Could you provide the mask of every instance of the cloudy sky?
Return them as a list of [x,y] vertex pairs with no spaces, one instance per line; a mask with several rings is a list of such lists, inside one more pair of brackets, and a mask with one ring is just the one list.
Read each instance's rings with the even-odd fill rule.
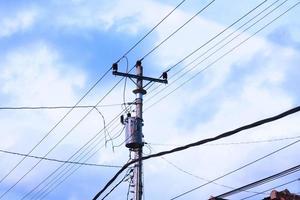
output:
[[[277,114],[298,105],[300,101],[300,66],[300,7],[297,0],[231,1],[214,0],[211,5],[143,60],[144,75],[156,77],[198,48],[203,48],[169,71],[169,85],[153,84],[145,97],[144,116],[145,154],[153,153],[216,135],[251,122]],[[0,5],[0,107],[37,106],[74,106],[102,75],[126,52],[181,1],[159,0],[115,0],[111,1],[91,0],[7,1],[1,0]],[[40,110],[0,110],[1,141],[0,150],[27,154],[44,136],[48,135],[33,151],[31,155],[58,159],[109,165],[121,165],[129,161],[128,150],[124,145],[124,133],[118,120],[112,121],[122,110],[123,97],[127,103],[136,99],[132,92],[135,86],[128,80],[124,94],[124,79],[107,96],[103,97],[121,79],[108,73],[96,87],[78,105],[98,106],[98,111],[93,108],[78,108],[69,113],[59,125],[55,126],[70,109]],[[279,121],[247,131],[214,143],[219,145],[206,145],[144,162],[144,199],[169,199],[218,177],[298,140],[300,136],[299,130],[300,116],[296,114]],[[0,199],[61,199],[74,200],[91,199],[116,172],[118,168],[72,165],[63,165],[57,162],[43,161],[37,164],[38,160],[28,157],[6,177],[10,171],[19,163],[22,157],[1,152],[0,157]],[[300,145],[296,143],[281,151],[217,181],[177,199],[204,199],[244,185],[279,172],[299,164]],[[127,55],[128,65],[125,57],[119,61],[119,70],[124,72],[171,34],[211,1],[187,0]],[[298,172],[230,198],[240,199],[290,181],[300,177]],[[123,182],[107,199],[126,199],[129,182]],[[300,193],[300,180],[278,189],[288,188],[291,192]],[[230,25],[255,7],[254,11],[228,29]],[[225,29],[223,33],[207,44],[202,45]],[[103,131],[103,115],[108,129]],[[260,199],[267,194],[262,194],[251,199]],[[93,138],[91,143],[84,145]]]

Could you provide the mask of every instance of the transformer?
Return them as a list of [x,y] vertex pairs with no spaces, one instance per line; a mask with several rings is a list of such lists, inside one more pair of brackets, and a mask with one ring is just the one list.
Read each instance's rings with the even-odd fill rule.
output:
[[142,122],[140,122],[138,121],[142,119],[138,119],[134,117],[127,117],[125,121],[125,145],[126,147],[131,149],[140,148],[143,146],[142,135]]

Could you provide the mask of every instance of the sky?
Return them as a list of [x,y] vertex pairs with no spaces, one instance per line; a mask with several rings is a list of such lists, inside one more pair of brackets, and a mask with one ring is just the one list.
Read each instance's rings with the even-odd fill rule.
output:
[[[156,83],[148,89],[144,99],[144,122],[143,133],[146,144],[143,151],[145,155],[165,150],[213,136],[261,119],[272,116],[299,105],[300,101],[300,71],[298,67],[300,60],[300,7],[297,0],[238,1],[230,0],[226,1],[214,0],[211,5],[197,16],[143,60],[144,76],[158,77],[200,46],[200,50],[168,71],[169,83],[165,85]],[[73,106],[114,63],[120,59],[118,70],[124,72],[171,34],[211,1],[187,0],[138,45],[123,58],[124,54],[175,7],[181,1],[159,0],[115,0],[111,1],[91,0],[8,1],[0,0],[0,107],[37,106]],[[144,162],[144,199],[169,199],[205,183],[268,154],[291,143],[295,143],[281,151],[217,181],[183,196],[177,199],[207,199],[230,190],[274,174],[299,164],[299,132],[300,114],[296,114],[278,121],[249,130],[215,142]],[[44,136],[48,135],[30,154],[36,156],[67,160],[108,165],[122,165],[130,159],[129,152],[123,143],[125,136],[119,119],[111,122],[123,109],[121,103],[134,101],[135,97],[132,91],[136,86],[130,80],[124,81],[109,72],[79,104],[99,107],[73,109],[54,130],[53,128],[70,109],[36,110],[0,110],[1,141],[0,150],[27,154]],[[7,177],[3,178],[23,157],[0,152],[0,199],[59,199],[74,200],[91,199],[119,169],[94,166],[66,165],[50,161],[41,161],[28,157]],[[235,200],[260,192],[300,177],[298,172],[230,197]],[[126,199],[129,182],[122,182],[106,199]],[[295,193],[300,193],[300,180],[278,189],[287,189]],[[259,4],[260,6],[236,24],[229,26]],[[87,149],[81,147],[96,136],[96,140]],[[268,194],[264,193],[250,199],[261,199]],[[222,31],[219,36],[207,44],[209,40]],[[281,16],[286,10],[292,7],[290,11]],[[108,96],[103,96],[112,89]],[[131,114],[135,115],[133,106]],[[82,154],[77,150],[85,150]],[[26,174],[34,166],[34,170]]]

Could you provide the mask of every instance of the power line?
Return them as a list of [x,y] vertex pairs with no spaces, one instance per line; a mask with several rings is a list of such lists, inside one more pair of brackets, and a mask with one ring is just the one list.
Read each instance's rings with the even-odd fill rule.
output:
[[140,59],[142,61],[143,60],[157,49],[164,43],[168,40],[180,30],[189,23],[197,16],[202,12],[208,8],[215,0],[213,0],[209,2],[205,7],[200,10],[194,15],[178,28],[162,41],[152,49],[145,55]]
[[259,195],[263,194],[274,189],[284,186],[288,185],[295,182],[300,181],[300,178],[296,178],[298,179],[295,179],[291,181],[284,183],[268,189],[261,192],[257,194],[252,195],[241,199],[242,200],[248,199],[256,196]]
[[69,164],[77,165],[88,166],[104,167],[117,168],[121,168],[121,166],[115,165],[109,165],[99,164],[89,163],[79,162],[69,161],[57,159],[37,156],[31,155],[26,154],[17,152],[9,151],[0,149],[0,152],[3,153],[13,155],[19,156],[32,158],[36,159],[49,161],[54,162]]
[[[258,33],[267,27],[282,16],[298,5],[298,2],[291,7],[283,13],[265,25],[253,34],[232,48],[224,54],[223,55],[219,57],[211,63],[206,66],[199,71],[188,79],[183,82],[178,86],[167,94],[161,97],[160,99],[153,103],[145,109],[145,111],[152,107],[166,98],[183,86],[187,83],[192,80],[199,75],[223,58],[233,51],[246,42]],[[273,12],[285,3],[288,0],[285,0],[285,1],[254,23],[248,27],[232,39],[223,45],[208,56],[196,64],[191,68],[180,76],[173,82],[171,83],[166,87],[149,98],[148,101],[159,94],[160,93],[168,88],[177,81],[199,65],[219,51],[238,37],[244,32],[246,31],[265,18],[265,17]],[[205,54],[202,54],[193,61],[186,66],[187,67],[188,66],[204,55],[216,46],[217,45],[215,45],[204,53]],[[259,14],[255,16],[247,22],[240,27],[240,28],[253,19],[262,13],[259,13]]]
[[295,166],[283,171],[259,180],[241,187],[237,188],[233,190],[222,194],[217,196],[217,198],[223,198],[234,195],[235,194],[242,192],[245,190],[251,189],[267,183],[278,179],[283,177],[297,172],[300,171],[300,165],[296,165],[298,166]]
[[[210,138],[209,138],[192,143],[169,150],[142,157],[141,160],[147,160],[151,158],[159,157],[170,154],[185,150],[190,148],[198,146],[224,138],[234,135],[240,132],[245,130],[254,128],[262,125],[268,123],[275,121],[288,116],[296,113],[300,111],[300,106],[298,106],[284,112],[278,115],[260,120],[255,122],[238,128],[221,134],[217,136]],[[93,200],[95,200],[106,190],[123,171],[132,164],[139,161],[135,159],[127,163],[120,169],[94,197]]]

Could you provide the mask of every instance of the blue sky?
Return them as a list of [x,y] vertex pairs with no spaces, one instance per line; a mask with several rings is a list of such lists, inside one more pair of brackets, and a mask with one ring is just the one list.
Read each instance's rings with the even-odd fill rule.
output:
[[[41,106],[74,105],[99,77],[137,41],[173,8],[180,1],[130,0],[101,1],[97,0],[79,0],[23,1],[0,1],[0,106]],[[299,5],[231,53],[204,71],[166,98],[160,101],[144,113],[145,124],[144,128],[145,140],[151,145],[145,149],[145,153],[156,152],[201,139],[214,136],[225,131],[278,113],[300,104],[299,87],[300,39]],[[144,162],[145,176],[145,199],[169,199],[205,182],[180,171],[167,161],[197,176],[210,180],[296,140],[283,140],[278,142],[266,143],[199,147],[176,154]],[[144,60],[143,64],[146,75],[155,77],[174,64],[263,1],[224,1],[216,0],[213,4]],[[268,0],[249,16],[171,71],[169,85],[161,85],[156,91],[154,86],[149,89],[145,99],[145,108],[154,103],[248,37],[264,25],[298,2],[294,0],[282,1]],[[0,110],[1,140],[0,149],[26,153],[54,126],[68,110],[13,111]],[[69,200],[90,199],[115,173],[116,169],[91,167],[82,167],[49,194],[45,199],[65,199]],[[300,149],[297,144],[217,182],[234,188],[240,186],[299,164],[298,153]],[[188,0],[128,55],[129,67],[180,26],[210,1]],[[59,145],[47,156],[52,158],[67,159],[93,136],[103,128],[102,118],[94,109],[81,124]],[[297,115],[223,140],[218,143],[264,140],[299,136],[299,116]],[[235,33],[232,37],[241,33],[236,39],[192,69],[192,65],[183,70],[192,70],[176,82],[176,73],[227,35],[232,32],[257,13],[270,5],[269,11],[282,3],[282,6],[246,32],[242,32],[247,26]],[[60,165],[43,160],[38,167],[29,174],[1,199],[20,199]],[[43,156],[87,113],[89,109],[75,109],[32,154]],[[116,147],[113,151],[109,142],[105,145],[103,133],[97,147],[102,148],[86,162],[102,164],[123,165],[128,159],[128,151],[124,146]],[[80,105],[95,105],[112,86],[120,79],[109,73],[98,86],[82,101]],[[0,193],[2,193],[20,178],[37,161],[29,158],[0,184]],[[206,199],[210,196],[219,194],[229,189],[214,184],[210,185],[185,196],[180,199]],[[0,179],[21,159],[12,155],[0,154]],[[124,81],[99,104],[122,104]],[[119,106],[99,108],[108,123],[123,109]],[[261,191],[299,177],[297,173],[252,190]],[[108,199],[125,199],[127,191],[128,182],[121,185]],[[135,97],[131,91],[135,86],[128,81],[126,92],[126,101],[133,101]],[[121,125],[117,123],[107,129],[111,135],[117,135]],[[287,186],[292,192],[300,192],[300,182]],[[112,142],[116,145],[121,144],[124,139],[123,134]],[[124,59],[119,62],[119,70],[125,71],[126,63]],[[238,200],[250,194],[244,193],[231,197]],[[163,88],[162,92],[152,97]]]

